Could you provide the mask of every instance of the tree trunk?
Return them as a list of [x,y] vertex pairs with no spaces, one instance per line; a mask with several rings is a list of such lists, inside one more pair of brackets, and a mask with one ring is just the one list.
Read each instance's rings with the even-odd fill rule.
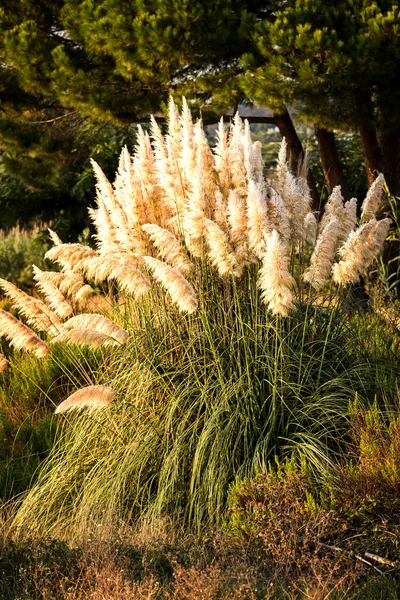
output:
[[349,200],[349,193],[347,184],[337,150],[336,142],[334,133],[323,128],[319,128],[315,127],[315,134],[318,145],[323,170],[329,193],[332,193],[334,187],[340,185],[341,187],[342,194],[345,200]]
[[375,129],[370,127],[367,125],[361,125],[360,130],[365,167],[367,174],[368,184],[370,187],[377,176],[382,170],[382,153],[378,143],[377,134]]
[[[279,114],[274,114],[274,122],[278,128],[282,137],[285,137],[287,143],[287,147],[290,155],[290,166],[293,173],[297,174],[305,155],[303,147],[295,129],[293,122],[287,110],[283,113]],[[319,210],[320,206],[320,199],[313,176],[310,170],[308,168],[307,177],[307,182],[310,189],[312,201],[312,210]]]
[[381,167],[391,194],[395,196],[400,196],[400,128],[387,133],[378,132],[378,138],[382,156],[382,162]]

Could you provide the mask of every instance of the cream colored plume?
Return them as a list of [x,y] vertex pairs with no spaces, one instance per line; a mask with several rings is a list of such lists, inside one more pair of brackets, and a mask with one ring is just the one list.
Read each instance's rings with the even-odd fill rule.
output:
[[217,143],[214,151],[215,169],[219,176],[220,185],[225,194],[227,194],[231,187],[231,175],[229,159],[228,137],[222,117],[218,124],[217,137]]
[[29,325],[38,331],[42,331],[47,333],[56,334],[62,331],[63,327],[62,323],[55,312],[41,300],[27,294],[8,281],[0,278],[0,286],[10,300],[12,304],[26,320]]
[[36,265],[33,265],[34,278],[37,283],[37,286],[46,299],[48,305],[55,314],[62,319],[67,318],[72,315],[73,311],[71,304],[66,299],[57,286],[46,276],[46,272],[41,271]]
[[382,195],[385,183],[384,175],[381,172],[374,181],[369,189],[366,197],[362,204],[361,211],[361,222],[363,223],[374,218],[376,214],[379,210],[383,208],[383,202]]
[[82,272],[97,285],[107,280],[115,280],[120,290],[133,295],[138,299],[147,293],[151,288],[149,278],[137,268],[137,266],[122,259],[109,258],[96,256],[92,257],[88,256],[75,265]]
[[344,242],[355,228],[357,224],[357,198],[353,198],[345,203],[341,222],[340,233],[340,240]]
[[197,121],[194,127],[194,144],[196,163],[196,171],[195,173],[198,179],[201,180],[203,191],[207,199],[205,206],[205,212],[208,217],[212,214],[215,208],[215,198],[217,187],[216,182],[215,163],[215,159],[208,142],[201,121]]
[[318,227],[316,218],[314,213],[310,212],[306,215],[305,222],[305,242],[312,247],[315,247],[317,235],[317,229]]
[[286,138],[283,136],[280,146],[277,162],[277,179],[278,177],[277,189],[276,191],[281,195],[283,191],[285,183],[286,175],[288,170],[287,161],[287,145]]
[[183,98],[182,113],[181,111],[180,124],[181,128],[180,132],[181,142],[181,155],[180,159],[182,174],[184,179],[184,183],[187,187],[192,178],[195,168],[196,159],[195,159],[194,136],[194,127],[190,110],[187,103],[186,98]]
[[268,193],[269,196],[267,202],[269,229],[275,229],[278,231],[281,241],[288,246],[291,240],[291,235],[290,216],[289,211],[282,198],[273,188],[269,188]]
[[311,209],[310,202],[310,197],[308,193],[304,194],[298,185],[296,179],[289,171],[288,165],[286,168],[280,175],[283,179],[281,183],[281,189],[280,194],[289,214],[290,234],[290,238],[294,243],[304,239],[305,233],[305,218]]
[[188,206],[185,212],[183,220],[184,237],[186,245],[192,255],[201,258],[203,253],[203,239],[205,231],[205,214],[206,200],[204,190],[201,183],[200,178],[196,176],[192,182],[192,190],[189,195],[188,200]]
[[228,146],[228,162],[231,173],[231,179],[233,188],[237,190],[239,194],[246,194],[247,190],[247,177],[244,153],[244,142],[243,138],[244,134],[243,129],[243,123],[238,113],[236,113],[230,131]]
[[186,275],[190,273],[193,266],[181,244],[175,236],[167,230],[154,224],[146,224],[142,226],[143,231],[149,236],[156,249],[158,250],[160,257],[170,264],[170,265],[179,270],[182,274]]
[[6,337],[12,347],[18,350],[22,350],[31,351],[39,358],[45,357],[48,353],[49,350],[47,344],[42,340],[28,327],[9,313],[1,309],[0,310],[0,337]]
[[135,148],[135,152],[131,163],[128,167],[129,171],[128,181],[132,198],[132,205],[131,209],[128,202],[126,209],[127,215],[133,229],[142,224],[147,222],[154,223],[158,221],[164,222],[163,209],[160,203],[161,191],[158,186],[154,163],[154,157],[149,135],[138,125],[137,142]]
[[271,234],[267,236],[266,243],[266,251],[263,260],[262,266],[259,271],[258,281],[258,285],[261,290],[261,298],[267,304],[269,309],[275,314],[285,316],[294,306],[293,302],[294,298],[293,292],[296,285],[295,281],[289,271],[288,264],[288,258],[285,245],[280,242],[278,232],[274,229]]
[[90,285],[86,284],[84,280],[80,274],[71,272],[55,272],[41,271],[37,270],[36,280],[48,284],[57,288],[65,296],[69,298],[74,302],[79,304],[85,301],[94,294],[94,290]]
[[98,348],[102,346],[119,346],[122,344],[117,339],[99,331],[91,329],[71,329],[58,335],[51,340],[51,344],[60,343],[66,343],[81,346],[88,346],[92,348]]
[[158,186],[162,192],[161,202],[164,208],[168,213],[168,219],[176,216],[181,213],[185,200],[182,192],[182,188],[179,184],[179,180],[177,180],[177,164],[170,165],[170,155],[173,151],[171,145],[171,140],[165,140],[156,121],[152,115],[151,120],[151,132],[153,140],[153,144],[155,161],[154,163]]
[[325,205],[324,209],[324,213],[320,222],[319,230],[320,235],[327,226],[333,217],[337,218],[339,228],[341,224],[343,219],[344,203],[343,205],[344,200],[341,191],[341,186],[335,186],[328,199]]
[[241,270],[226,235],[218,225],[212,221],[206,218],[205,221],[205,236],[208,247],[208,255],[213,265],[217,268],[218,272],[221,277],[232,274],[236,276],[240,276]]
[[3,354],[0,354],[0,372],[4,371],[8,366],[9,365],[9,361],[5,358]]
[[49,236],[52,241],[54,245],[61,245],[62,243],[62,241],[55,231],[51,230],[53,229],[48,228]]
[[337,217],[333,216],[318,237],[316,245],[310,261],[310,266],[304,273],[303,277],[305,282],[309,283],[317,290],[321,289],[327,282],[331,275],[332,266],[334,261],[340,232],[340,226]]
[[63,244],[52,247],[45,255],[45,258],[57,263],[64,268],[69,270],[73,270],[76,264],[85,259],[99,256],[98,252],[87,246],[77,243],[70,244],[64,243]]
[[59,414],[75,410],[86,408],[91,412],[97,410],[105,408],[110,404],[114,397],[114,392],[112,388],[99,385],[95,385],[89,386],[80,389],[71,395],[58,406],[55,411],[55,414]]
[[173,303],[177,305],[180,311],[186,313],[190,314],[196,311],[198,307],[198,302],[196,294],[191,284],[184,278],[180,272],[161,261],[152,257],[146,256],[142,258],[151,271],[154,277],[164,288],[169,294]]
[[391,219],[385,219],[378,221],[371,219],[355,231],[351,233],[346,243],[340,248],[339,253],[342,260],[335,264],[332,270],[334,282],[345,286],[357,282],[361,276],[366,274],[368,270],[382,250],[391,223]]
[[125,343],[129,337],[129,335],[127,331],[111,321],[110,319],[102,315],[94,313],[88,314],[80,314],[73,317],[64,323],[64,327],[68,330],[74,329],[83,330],[81,329],[97,331],[117,340],[121,344]]
[[266,235],[271,231],[268,216],[268,208],[265,193],[261,185],[250,180],[248,185],[247,206],[247,223],[249,247],[256,257],[261,259],[264,255],[266,247]]
[[247,230],[247,223],[246,202],[244,198],[238,195],[235,191],[231,190],[228,200],[227,211],[229,227],[230,239],[233,245],[235,254],[239,267],[242,267],[250,261],[249,246]]

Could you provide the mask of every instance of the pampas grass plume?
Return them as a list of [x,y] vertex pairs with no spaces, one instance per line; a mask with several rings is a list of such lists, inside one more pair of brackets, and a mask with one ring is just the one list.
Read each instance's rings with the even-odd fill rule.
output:
[[74,329],[63,332],[52,339],[50,343],[66,343],[81,346],[88,346],[96,349],[102,346],[120,346],[121,343],[115,338],[98,331],[91,329]]
[[3,354],[0,354],[0,372],[4,371],[8,366],[9,365],[9,361],[7,360]]
[[189,274],[191,272],[193,265],[187,256],[177,237],[167,230],[155,224],[146,224],[141,227],[149,237],[156,248],[159,252],[160,257],[162,258],[172,266],[177,269],[185,275]]
[[288,312],[293,308],[293,293],[296,283],[289,271],[288,264],[288,260],[285,245],[281,243],[277,230],[273,230],[271,234],[266,237],[266,251],[263,259],[263,263],[259,273],[258,286],[261,290],[261,295],[262,299],[273,313],[278,315],[287,316]]
[[102,333],[116,340],[122,344],[126,342],[129,336],[127,331],[111,321],[110,319],[102,315],[94,313],[88,314],[80,314],[73,317],[64,323],[64,327],[69,330],[74,329],[82,330],[83,329],[97,331]]
[[361,222],[363,223],[369,220],[374,218],[376,214],[382,207],[383,203],[382,198],[382,194],[385,183],[384,175],[381,172],[374,181],[369,189],[366,197],[362,205],[361,210]]
[[28,327],[9,313],[1,309],[0,310],[0,337],[5,336],[9,341],[11,346],[18,350],[22,350],[31,351],[39,358],[45,357],[48,353],[49,349],[46,343],[42,340]]
[[177,305],[180,311],[184,313],[190,314],[196,311],[198,307],[198,302],[196,294],[192,286],[183,276],[180,272],[161,261],[152,257],[144,256],[143,260],[152,273],[154,278],[160,283],[169,294],[173,303]]
[[114,392],[112,388],[99,385],[95,385],[89,386],[80,389],[71,395],[58,406],[55,411],[55,414],[59,414],[75,410],[86,408],[91,412],[100,409],[107,407],[110,404],[114,397]]

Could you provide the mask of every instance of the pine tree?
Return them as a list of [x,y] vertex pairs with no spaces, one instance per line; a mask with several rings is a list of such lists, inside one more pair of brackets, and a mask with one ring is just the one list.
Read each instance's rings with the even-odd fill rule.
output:
[[332,2],[321,0],[287,0],[277,13],[275,20],[263,20],[258,23],[254,37],[258,52],[249,53],[244,59],[247,73],[245,88],[251,96],[261,102],[268,98],[280,101],[284,99],[296,108],[300,117],[324,130],[360,130],[365,162],[370,184],[379,171],[383,170],[392,193],[400,195],[400,6],[398,1],[351,0]]

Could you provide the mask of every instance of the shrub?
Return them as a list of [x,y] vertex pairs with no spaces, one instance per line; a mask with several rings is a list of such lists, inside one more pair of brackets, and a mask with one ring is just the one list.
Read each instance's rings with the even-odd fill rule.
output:
[[288,575],[310,570],[317,559],[331,561],[333,555],[339,558],[342,570],[347,570],[350,561],[364,567],[390,573],[399,573],[400,463],[400,419],[398,415],[387,418],[375,405],[365,412],[356,405],[351,407],[351,424],[347,446],[348,456],[346,463],[343,455],[330,473],[318,485],[311,477],[304,461],[302,468],[293,461],[271,467],[269,471],[237,483],[231,487],[229,495],[228,529],[248,546],[253,545],[264,561]]

